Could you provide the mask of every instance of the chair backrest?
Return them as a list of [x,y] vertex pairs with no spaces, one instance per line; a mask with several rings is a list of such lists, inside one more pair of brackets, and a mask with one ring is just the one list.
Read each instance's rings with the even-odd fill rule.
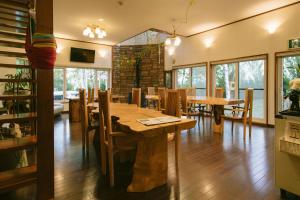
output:
[[187,88],[187,96],[196,96],[196,88],[192,87],[191,88]]
[[245,97],[243,117],[248,117],[248,115],[251,119],[252,117],[253,101],[253,88],[247,88],[245,91]]
[[147,88],[148,92],[147,94],[150,95],[155,95],[155,87],[149,87]]
[[[186,113],[188,112],[187,104],[188,106],[187,99],[188,89],[178,89],[179,94],[180,98],[180,100],[181,110]],[[193,96],[192,94],[191,96]]]
[[158,95],[160,99],[160,107],[161,109],[165,109],[166,107],[166,89],[163,87],[159,88],[158,89]]
[[166,90],[166,109],[164,113],[165,114],[173,116],[179,117],[181,116],[180,107],[180,101],[179,103],[180,96],[179,91],[170,89]]
[[132,104],[135,104],[139,107],[141,107],[141,88],[132,88]]
[[224,88],[222,88],[218,87],[220,88],[215,88],[215,97],[218,98],[223,98],[224,96]]
[[94,102],[94,88],[88,88],[88,103],[90,103]]
[[111,120],[109,105],[110,103],[109,97],[110,99],[110,92],[108,91],[104,91],[98,90],[98,94],[99,112],[99,119],[100,137],[100,141],[102,141],[101,143],[108,140],[108,134],[112,133]]
[[87,109],[86,94],[86,90],[84,89],[79,89],[80,105],[81,122],[82,133],[83,132],[85,132],[87,130],[88,126],[88,113]]

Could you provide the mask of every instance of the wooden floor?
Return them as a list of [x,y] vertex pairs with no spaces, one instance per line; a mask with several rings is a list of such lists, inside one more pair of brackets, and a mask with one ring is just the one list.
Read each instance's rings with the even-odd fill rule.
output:
[[[182,132],[182,159],[180,163],[179,176],[176,176],[174,165],[174,144],[170,144],[169,149],[169,184],[145,193],[126,193],[126,186],[130,183],[131,173],[131,163],[118,164],[116,167],[116,187],[109,188],[107,178],[99,176],[99,163],[97,163],[94,149],[91,144],[91,151],[89,164],[82,162],[81,147],[81,134],[80,123],[69,123],[68,115],[64,114],[61,119],[57,119],[55,123],[55,199],[67,200],[94,199],[106,200],[110,199],[118,200],[133,199],[142,200],[146,199],[153,200],[181,199],[188,200],[204,200],[208,199],[217,200],[275,200],[280,199],[279,191],[274,185],[274,146],[273,142],[274,134],[274,129],[254,126],[253,131],[252,140],[247,139],[244,143],[242,135],[242,126],[236,124],[233,135],[231,132],[231,125],[225,122],[225,132],[223,136],[211,133],[210,128],[210,120],[207,118],[205,126],[201,124],[192,129],[190,133]],[[35,187],[31,186],[16,191],[0,195],[0,199],[6,200],[13,199],[23,200],[34,199]]]

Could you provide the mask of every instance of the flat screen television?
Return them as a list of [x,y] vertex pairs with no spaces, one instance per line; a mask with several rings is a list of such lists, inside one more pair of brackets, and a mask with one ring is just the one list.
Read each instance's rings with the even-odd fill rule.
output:
[[95,57],[95,50],[84,49],[71,47],[71,50],[70,61],[75,62],[90,63],[94,63]]

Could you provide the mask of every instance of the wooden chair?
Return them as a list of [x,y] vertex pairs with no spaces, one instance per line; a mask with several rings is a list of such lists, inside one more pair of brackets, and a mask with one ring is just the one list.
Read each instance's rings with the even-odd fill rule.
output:
[[200,114],[201,114],[200,112],[195,110],[190,107],[193,105],[188,104],[187,97],[188,96],[187,93],[187,89],[178,89],[180,97],[181,109],[181,114],[185,116],[187,116],[187,118],[191,118],[191,116],[197,116],[198,118],[198,123],[200,119]]
[[97,123],[93,123],[88,113],[86,97],[86,91],[85,89],[81,89],[79,90],[80,102],[80,106],[81,120],[82,138],[82,153],[83,157],[87,156],[88,159],[89,157],[89,133],[93,130],[95,130],[98,126],[98,124]]
[[[164,111],[163,112],[164,114],[177,117],[181,117],[180,106],[180,95],[178,90],[167,89],[166,92],[166,107]],[[179,156],[178,151],[179,153],[179,147],[181,139],[180,130],[176,130],[177,134],[173,133],[168,133],[168,142],[171,142],[175,140],[175,157],[176,167],[176,171],[178,171],[178,164]]]
[[108,158],[109,168],[110,186],[113,187],[114,185],[114,154],[121,151],[130,151],[136,149],[136,143],[134,137],[122,132],[113,132],[112,129],[111,119],[109,107],[110,102],[109,98],[110,95],[108,91],[103,91],[98,90],[99,110],[99,134],[100,140],[102,173],[106,175],[106,171],[107,156]]
[[176,90],[168,89],[166,92],[166,106],[164,111],[163,112],[164,114],[179,117],[181,117],[180,106],[180,95],[178,91]]
[[158,95],[160,100],[159,101],[159,109],[157,110],[164,111],[166,108],[166,89],[164,88],[158,88]]
[[196,88],[190,87],[192,88],[187,88],[187,96],[196,96]]
[[[147,95],[155,95],[155,88],[153,87],[148,87],[147,90]],[[153,107],[151,108],[155,108],[155,101],[153,101],[149,99],[147,101],[147,107],[149,108]]]
[[88,103],[90,103],[94,102],[94,96],[95,98],[94,92],[94,88],[88,88]]
[[244,106],[233,106],[231,110],[232,111],[231,114],[226,115],[228,114],[222,116],[222,125],[224,122],[224,118],[228,119],[232,121],[232,131],[233,133],[234,123],[236,121],[241,121],[243,122],[244,130],[243,129],[244,138],[245,140],[246,134],[246,129],[247,121],[249,124],[249,137],[251,136],[252,128],[252,117],[253,99],[253,89],[251,88],[249,88],[245,90],[245,95]]
[[141,88],[132,88],[132,104],[135,104],[139,107],[141,107]]

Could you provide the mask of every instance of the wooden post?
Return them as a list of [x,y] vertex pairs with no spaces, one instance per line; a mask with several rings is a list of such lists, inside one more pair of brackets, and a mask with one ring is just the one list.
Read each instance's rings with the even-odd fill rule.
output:
[[[37,188],[37,199],[42,200],[54,199],[54,135],[53,94],[53,70],[38,69],[37,72],[37,133],[38,137],[37,156],[38,177]],[[42,33],[53,34],[53,0],[37,0],[36,3],[37,32]]]

